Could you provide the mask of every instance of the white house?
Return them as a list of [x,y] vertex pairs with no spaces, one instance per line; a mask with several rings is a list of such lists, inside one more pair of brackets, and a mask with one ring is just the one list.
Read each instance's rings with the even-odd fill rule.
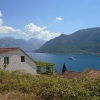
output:
[[6,70],[15,71],[16,70],[25,71],[26,73],[30,73],[36,75],[37,73],[37,66],[35,62],[33,62],[35,61],[31,59],[24,51],[19,48],[0,48],[0,68],[3,69],[5,64],[6,66],[7,64],[7,66]]

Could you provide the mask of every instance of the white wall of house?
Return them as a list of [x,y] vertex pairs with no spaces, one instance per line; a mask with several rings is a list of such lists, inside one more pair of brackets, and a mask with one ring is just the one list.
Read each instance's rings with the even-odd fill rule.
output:
[[[22,51],[19,49],[17,50],[11,51],[1,54],[0,55],[0,68],[3,69],[4,61],[4,57],[9,57],[9,64],[7,66],[6,70],[12,70],[10,71],[19,70],[24,71],[28,73],[35,74],[33,75],[37,74],[37,67],[35,62]],[[21,62],[21,56],[25,56],[25,62]]]

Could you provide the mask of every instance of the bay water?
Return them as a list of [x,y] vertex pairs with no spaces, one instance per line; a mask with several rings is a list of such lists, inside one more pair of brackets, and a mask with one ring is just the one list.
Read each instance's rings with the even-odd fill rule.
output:
[[[54,69],[56,68],[59,74],[60,72],[60,75],[62,71],[62,67],[64,63],[66,64],[66,68],[69,70],[73,71],[80,72],[84,71],[85,68],[90,68],[96,70],[100,70],[100,56],[96,55],[80,55],[66,54],[52,54],[44,53],[40,53],[26,52],[33,60],[37,60],[40,61],[53,63],[55,64]],[[72,57],[74,58],[74,60],[70,60],[67,58]]]

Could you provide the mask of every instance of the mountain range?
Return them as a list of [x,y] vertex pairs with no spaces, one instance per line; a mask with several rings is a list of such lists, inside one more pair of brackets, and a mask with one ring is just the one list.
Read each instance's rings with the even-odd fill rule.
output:
[[97,28],[92,28],[84,29],[77,31],[74,33],[69,35],[61,34],[60,36],[50,40],[50,41],[47,42],[37,50],[36,51],[36,52],[49,53],[61,53],[76,54],[100,54],[100,27],[95,27]]
[[29,40],[20,39],[16,39],[11,37],[3,37],[5,38],[0,38],[0,48],[5,48],[10,47],[10,48],[14,47],[18,47],[25,51],[33,51],[41,47],[45,42],[45,41],[32,38]]

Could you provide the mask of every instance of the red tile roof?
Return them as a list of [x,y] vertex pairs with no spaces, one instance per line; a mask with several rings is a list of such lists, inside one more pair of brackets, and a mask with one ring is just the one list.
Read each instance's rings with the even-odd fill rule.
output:
[[84,70],[83,74],[90,76],[88,77],[94,78],[98,76],[100,76],[100,71],[94,70],[88,68]]
[[0,53],[3,53],[15,50],[20,49],[18,48],[0,48]]
[[70,79],[75,78],[73,77],[78,78],[80,76],[82,75],[80,74],[83,74],[89,76],[91,78],[97,78],[95,77],[100,76],[100,71],[98,70],[99,71],[91,69],[88,68],[86,69],[81,73],[81,72],[77,72],[66,70],[63,74],[63,76],[65,76]]
[[70,79],[76,77],[76,78],[79,77],[81,73],[79,72],[70,71],[66,70],[63,74],[63,76],[65,76]]

